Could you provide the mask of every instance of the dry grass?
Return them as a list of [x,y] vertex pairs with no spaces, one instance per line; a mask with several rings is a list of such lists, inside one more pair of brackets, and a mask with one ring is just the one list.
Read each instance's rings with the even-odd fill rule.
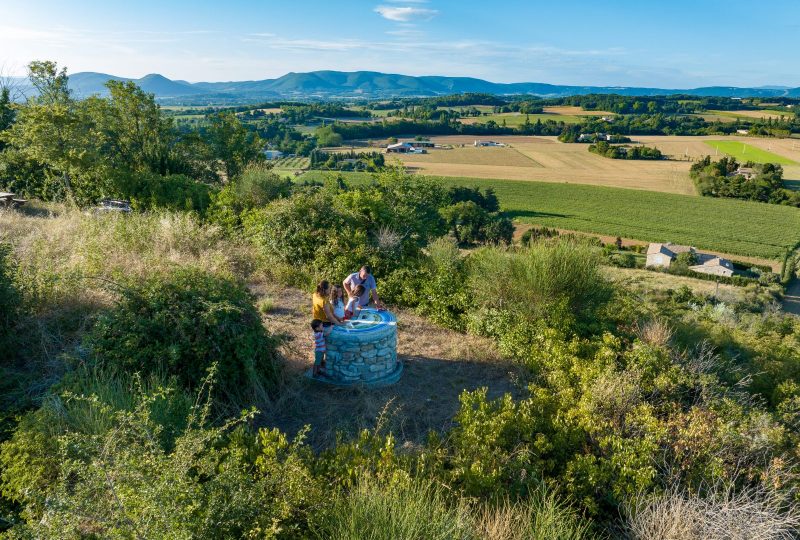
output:
[[687,194],[694,194],[695,190],[688,175],[690,161],[632,161],[608,159],[589,152],[585,144],[562,144],[554,137],[504,136],[491,137],[496,141],[508,144],[511,148],[477,148],[471,147],[476,137],[462,136],[445,136],[431,138],[438,144],[468,147],[451,150],[434,150],[422,155],[400,155],[396,158],[406,166],[424,175],[462,177],[577,183]]
[[276,299],[273,311],[264,317],[267,328],[283,340],[280,350],[287,367],[279,398],[263,411],[258,423],[277,427],[292,434],[307,424],[312,426],[309,442],[316,448],[326,447],[335,441],[337,432],[352,434],[362,429],[375,429],[380,420],[384,429],[392,432],[400,441],[415,444],[421,443],[430,430],[443,431],[451,427],[452,418],[458,409],[458,398],[462,391],[487,386],[491,397],[497,397],[507,392],[517,394],[516,378],[517,368],[499,358],[491,341],[442,329],[411,313],[398,311],[398,354],[405,367],[401,381],[391,387],[379,389],[329,387],[301,376],[311,365],[309,332],[307,328],[310,317],[310,294],[293,289],[286,289],[266,281],[252,285],[253,292],[260,297],[266,295]]
[[650,498],[641,498],[629,505],[626,510],[627,518],[624,528],[628,539],[635,540],[790,540],[797,538],[796,534],[800,525],[800,516],[796,505],[787,503],[783,497],[766,490],[747,490],[736,493],[723,489],[719,489],[704,497],[672,490],[662,495]]
[[[640,269],[630,269],[614,267],[603,267],[603,273],[620,289],[648,294],[657,291],[676,290],[683,286],[688,286],[695,295],[713,295],[717,289],[717,284],[714,282]],[[719,284],[717,297],[728,304],[742,301],[746,293],[745,288],[724,284]]]
[[[705,141],[718,140],[736,140],[779,154],[800,162],[800,141],[788,139],[768,139],[751,137],[661,136],[634,136],[634,143],[657,148],[672,159],[661,161],[633,161],[608,159],[588,152],[585,144],[562,144],[554,137],[515,136],[495,136],[490,139],[508,144],[509,148],[472,148],[476,136],[444,136],[431,138],[436,144],[457,146],[452,150],[432,150],[428,154],[392,156],[413,171],[428,175],[439,176],[577,183],[683,194],[697,194],[688,173],[691,163],[707,155],[714,155],[714,151]],[[786,180],[800,180],[800,165],[784,166]]]
[[524,167],[542,167],[537,162],[513,148],[493,147],[477,148],[473,146],[468,146],[463,148],[439,149],[431,149],[425,154],[410,154],[402,156],[402,161],[407,165],[434,163],[443,164],[478,165]]

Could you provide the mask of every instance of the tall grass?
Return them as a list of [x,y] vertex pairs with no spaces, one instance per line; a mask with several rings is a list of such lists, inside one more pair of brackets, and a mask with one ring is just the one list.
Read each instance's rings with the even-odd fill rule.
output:
[[580,322],[590,322],[599,308],[611,297],[612,289],[601,273],[599,256],[595,250],[586,244],[576,241],[559,240],[551,242],[540,242],[519,251],[504,251],[496,249],[484,249],[475,254],[470,263],[470,284],[482,306],[503,309],[510,309],[527,318],[549,320],[552,324],[560,326],[566,320],[573,318]]
[[339,495],[332,505],[321,529],[316,532],[319,538],[342,540],[415,540],[419,539],[476,540],[581,540],[598,537],[592,533],[590,522],[580,518],[573,509],[559,501],[555,494],[543,487],[532,494],[528,500],[516,503],[506,501],[498,505],[470,502],[455,496],[430,481],[420,480],[385,487],[372,480],[363,479],[354,490]]
[[338,497],[333,503],[330,514],[326,518],[323,529],[317,532],[318,538],[342,540],[410,540],[415,539],[440,540],[475,539],[466,506],[450,504],[442,489],[429,482],[415,482],[405,485],[396,485],[388,488],[373,481],[364,480],[353,490]]

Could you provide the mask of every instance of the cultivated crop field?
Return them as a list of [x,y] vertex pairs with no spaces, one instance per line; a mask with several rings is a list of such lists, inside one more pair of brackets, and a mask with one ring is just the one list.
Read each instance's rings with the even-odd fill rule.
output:
[[707,144],[716,150],[732,156],[741,162],[752,161],[758,163],[775,163],[783,165],[798,165],[798,163],[788,158],[743,142],[735,141],[718,141],[707,141]]
[[408,168],[418,164],[428,164],[432,163],[443,164],[466,165],[504,166],[517,167],[542,167],[536,161],[512,147],[489,147],[477,148],[470,146],[439,149],[429,149],[427,154],[414,154],[402,155],[401,159]]
[[[792,248],[800,242],[800,208],[752,202],[587,185],[474,178],[437,177],[436,180],[447,186],[462,185],[494,188],[504,209],[518,222],[647,241],[670,241],[724,253],[775,260],[780,258],[786,249]],[[357,182],[367,181],[371,175],[362,173],[343,174],[346,181]],[[312,170],[301,178],[321,180],[331,175]]]
[[303,157],[285,157],[277,159],[271,161],[275,169],[290,170],[297,170],[306,169],[310,166],[310,162],[309,158]]

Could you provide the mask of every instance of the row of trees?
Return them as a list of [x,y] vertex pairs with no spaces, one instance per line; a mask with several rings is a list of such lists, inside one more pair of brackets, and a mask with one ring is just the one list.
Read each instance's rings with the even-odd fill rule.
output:
[[0,155],[0,175],[10,182],[6,188],[26,196],[47,199],[72,200],[80,204],[89,204],[106,195],[143,200],[159,195],[152,192],[153,179],[167,191],[175,191],[173,199],[181,199],[179,192],[203,190],[203,186],[213,186],[240,174],[246,164],[261,159],[263,143],[257,133],[247,128],[231,113],[215,113],[210,116],[207,125],[196,131],[179,131],[161,112],[153,97],[130,82],[108,81],[109,98],[92,97],[81,100],[74,99],[68,90],[66,70],[51,62],[32,62],[29,67],[30,79],[37,91],[37,95],[21,105],[6,104],[3,108],[4,128],[0,134],[3,145]]
[[662,152],[656,148],[641,146],[627,146],[613,145],[605,141],[600,141],[596,143],[589,145],[588,150],[602,156],[614,159],[643,160],[657,160],[664,159]]

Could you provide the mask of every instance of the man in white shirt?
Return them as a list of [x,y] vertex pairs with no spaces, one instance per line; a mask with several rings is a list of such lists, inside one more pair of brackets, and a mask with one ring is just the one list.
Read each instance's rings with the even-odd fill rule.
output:
[[371,268],[367,265],[363,265],[359,271],[351,274],[343,281],[343,286],[350,297],[354,288],[359,285],[363,285],[365,289],[359,300],[359,306],[364,307],[368,305],[370,301],[370,294],[375,305],[379,309],[385,309],[379,298],[375,279],[371,272]]

